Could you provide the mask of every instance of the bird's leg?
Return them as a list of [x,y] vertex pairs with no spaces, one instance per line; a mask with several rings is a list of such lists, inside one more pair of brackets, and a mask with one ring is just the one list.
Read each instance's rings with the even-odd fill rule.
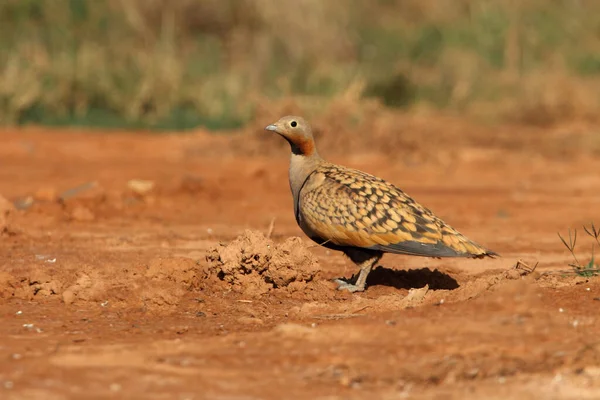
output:
[[379,255],[375,255],[363,261],[359,265],[360,269],[359,274],[354,284],[353,284],[342,279],[336,279],[335,281],[338,285],[338,290],[347,290],[350,292],[357,292],[364,291],[368,275],[375,264],[380,260],[381,256]]

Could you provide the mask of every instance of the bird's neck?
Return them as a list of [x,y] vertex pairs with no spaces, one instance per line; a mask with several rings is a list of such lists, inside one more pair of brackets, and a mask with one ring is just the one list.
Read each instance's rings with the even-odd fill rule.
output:
[[293,141],[288,139],[291,149],[292,153],[297,155],[301,155],[305,156],[310,157],[314,155],[318,156],[314,140],[311,138],[307,139]]
[[302,187],[309,176],[313,172],[323,163],[323,159],[318,154],[315,149],[310,155],[298,154],[292,151],[289,170],[289,176],[290,186],[294,200],[294,207],[297,208],[298,195]]

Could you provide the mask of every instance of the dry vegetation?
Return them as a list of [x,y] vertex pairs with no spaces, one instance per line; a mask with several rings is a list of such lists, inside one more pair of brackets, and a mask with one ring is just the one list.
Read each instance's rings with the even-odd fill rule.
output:
[[5,0],[0,3],[0,123],[74,124],[182,129],[203,124],[210,128],[235,127],[253,118],[259,104],[270,104],[293,95],[308,113],[317,113],[339,98],[357,105],[366,97],[374,97],[387,106],[441,108],[490,120],[506,119],[542,124],[573,118],[590,118],[598,106],[600,58],[596,50],[600,44],[600,2],[565,0],[459,0],[299,0],[284,2],[273,0]]

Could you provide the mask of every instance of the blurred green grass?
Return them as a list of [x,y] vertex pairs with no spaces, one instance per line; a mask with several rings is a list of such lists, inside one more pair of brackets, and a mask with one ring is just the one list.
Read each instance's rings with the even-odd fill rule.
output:
[[600,2],[580,0],[297,0],[285,2],[270,0],[3,0],[0,4],[0,124],[74,125],[179,130],[200,126],[218,130],[239,127],[254,117],[258,105],[296,96],[310,105],[318,97],[320,107],[358,86],[359,98],[378,98],[386,107],[442,109],[490,120],[510,120],[544,125],[570,118],[594,117],[600,94]]

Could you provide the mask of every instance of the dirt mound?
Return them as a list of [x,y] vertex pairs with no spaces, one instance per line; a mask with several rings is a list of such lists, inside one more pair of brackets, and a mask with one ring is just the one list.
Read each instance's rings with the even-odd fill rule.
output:
[[200,282],[206,279],[206,274],[198,265],[194,259],[182,257],[155,258],[149,262],[124,266],[96,265],[82,264],[39,256],[35,261],[25,266],[6,264],[0,264],[4,271],[0,272],[0,299],[14,298],[30,301],[53,297],[61,300],[66,304],[96,303],[118,307],[134,307],[141,310],[162,313],[174,312],[180,304],[185,295],[199,288]]
[[[105,280],[100,276],[99,272],[94,270],[91,268],[84,268],[84,270],[78,273],[76,281],[67,287],[62,293],[62,299],[65,304],[71,304],[78,301],[102,301],[105,296],[106,286]],[[49,294],[55,294],[60,293],[60,290],[51,292]]]
[[140,299],[144,308],[154,311],[164,311],[168,312],[175,311],[185,294],[198,288],[201,280],[206,277],[200,269],[195,261],[189,258],[183,257],[174,257],[170,258],[160,258],[153,261],[149,264],[144,275],[139,281],[143,285],[140,294]]
[[209,250],[206,257],[209,274],[231,286],[234,291],[250,295],[260,295],[275,289],[284,289],[290,293],[305,289],[308,283],[313,282],[320,272],[317,260],[298,237],[293,237],[280,244],[276,244],[261,233],[256,231],[246,230],[243,234],[228,244],[221,244]]

